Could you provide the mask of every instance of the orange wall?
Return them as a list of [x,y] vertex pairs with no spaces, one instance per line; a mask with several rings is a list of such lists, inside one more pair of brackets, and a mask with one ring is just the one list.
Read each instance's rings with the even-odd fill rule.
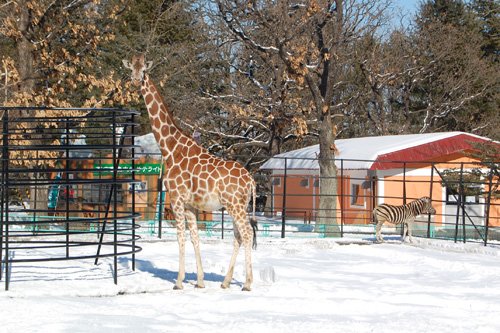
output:
[[[423,196],[430,196],[431,186],[430,177],[424,176],[406,176],[406,183],[403,183],[403,176],[387,176],[379,180],[379,184],[383,183],[384,192],[381,194],[384,198],[382,202],[395,205],[400,205],[404,204],[402,197],[404,192],[403,185],[406,189],[406,203],[407,203]],[[432,184],[432,199],[440,202],[442,199],[442,194],[444,190],[440,182],[441,178],[438,176],[434,176]],[[443,215],[443,205],[439,203],[434,203],[433,206],[436,210],[436,215],[434,221],[438,223],[443,223],[442,213]]]
[[[376,198],[376,205],[380,202],[399,205],[403,203],[403,176],[382,175],[392,173],[402,173],[403,169],[398,170],[386,170],[378,171],[379,177],[376,185],[379,193],[372,193],[372,188],[361,189],[361,195],[365,197],[364,206],[355,205],[351,204],[351,179],[346,175],[342,186],[338,177],[338,192],[340,196],[345,193],[344,199],[337,201],[337,208],[342,207],[342,215],[339,208],[337,218],[347,224],[352,223],[356,224],[369,223],[373,207],[373,195],[381,195],[382,199]],[[434,201],[433,206],[436,210],[436,216],[432,219],[437,223],[444,223],[444,205],[443,201],[445,188],[441,186],[441,177],[434,171],[431,195],[430,171],[431,165],[422,163],[408,163],[406,166],[408,174],[404,177],[406,181],[405,187],[407,202],[423,196],[432,196]],[[287,175],[287,182],[286,215],[298,218],[314,219],[319,207],[319,187],[314,188],[313,184],[318,178],[313,175]],[[436,160],[437,166],[439,170],[450,168],[460,168],[460,163],[464,163],[464,169],[479,168],[477,161],[459,154],[445,155]],[[283,199],[283,174],[275,174],[273,178],[280,178],[281,184],[273,186],[274,194],[274,212],[281,212]],[[489,226],[500,226],[500,199],[491,199]],[[309,187],[300,186],[304,179],[309,179]],[[423,175],[411,175],[417,173],[424,173],[428,172],[429,176]]]
[[492,198],[490,206],[490,210],[489,217],[490,215],[489,222],[489,226],[493,226],[500,227],[500,199],[493,200]]
[[[297,175],[287,176],[286,191],[286,216],[296,218],[308,222],[315,219],[319,206],[319,187],[314,187],[314,182],[318,180],[318,177],[311,175]],[[362,224],[370,222],[371,214],[373,207],[371,198],[372,194],[371,189],[362,189],[360,194],[364,202],[364,206],[351,205],[351,182],[350,177],[346,176],[342,185],[338,177],[338,192],[340,197],[337,198],[337,209],[336,216],[338,221],[343,220],[343,223],[350,224]],[[274,214],[282,214],[283,201],[284,181],[283,175],[276,175],[272,178],[280,178],[280,185],[273,185],[274,197]],[[306,178],[309,183],[308,187],[302,186]],[[341,204],[343,209],[340,210]],[[345,193],[344,197],[341,193]]]
[[[309,175],[303,175],[299,176],[291,175],[287,175],[286,184],[286,201],[285,205],[286,209],[286,216],[293,217],[299,219],[303,219],[307,221],[311,218],[311,214],[316,210],[319,204],[319,187],[314,187],[314,181],[319,178]],[[284,179],[284,175],[275,175],[272,179],[279,179],[280,183],[281,184],[273,186],[274,196],[273,198],[274,202],[273,210],[275,214],[280,214],[283,209],[283,195],[285,188]],[[308,183],[308,186],[303,186],[306,179]]]

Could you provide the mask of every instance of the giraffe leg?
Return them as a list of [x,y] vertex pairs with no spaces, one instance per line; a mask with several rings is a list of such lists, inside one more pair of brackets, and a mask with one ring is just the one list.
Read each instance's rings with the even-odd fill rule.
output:
[[176,230],[179,248],[179,268],[178,275],[175,286],[174,285],[174,290],[179,290],[183,289],[183,283],[185,276],[185,214],[184,207],[183,203],[179,200],[171,201],[172,210],[173,210],[176,222]]
[[253,236],[253,231],[248,220],[245,219],[245,221],[241,227],[246,230],[242,234],[244,249],[245,247],[245,256],[246,276],[246,280],[244,285],[242,289],[244,291],[250,291],[253,280],[252,263],[251,256]]
[[[239,249],[241,245],[241,240],[239,236],[239,233],[235,230],[235,238],[233,244],[234,244],[233,249],[233,253],[230,262],[229,268],[227,273],[222,284],[221,283],[221,288],[225,289],[229,288],[233,276],[235,263],[239,252]],[[238,237],[236,234],[238,233]],[[233,227],[236,228],[236,226]]]
[[188,226],[190,233],[191,241],[194,248],[197,267],[197,281],[196,288],[205,288],[204,281],[204,276],[201,259],[199,241],[199,237],[196,218],[195,214],[191,211],[187,210],[185,212],[187,223],[188,221]]
[[251,255],[253,236],[253,231],[247,218],[245,207],[244,205],[239,205],[232,208],[228,208],[228,211],[233,218],[234,223],[235,237],[234,247],[228,272],[221,286],[223,288],[228,288],[231,281],[237,256],[239,251],[239,247],[243,244],[245,251],[246,279],[245,283],[242,289],[244,291],[250,291],[253,279]]

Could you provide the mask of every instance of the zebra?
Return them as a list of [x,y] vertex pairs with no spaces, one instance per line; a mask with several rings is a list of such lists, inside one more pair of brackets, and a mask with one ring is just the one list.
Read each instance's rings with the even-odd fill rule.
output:
[[399,224],[403,224],[404,231],[402,241],[404,242],[406,237],[405,232],[409,237],[409,241],[412,242],[412,225],[417,215],[426,214],[435,214],[436,212],[432,205],[431,199],[428,197],[422,197],[407,204],[399,206],[384,204],[377,206],[373,211],[373,218],[376,225],[376,242],[385,242],[381,234],[381,228],[385,221],[396,225]]

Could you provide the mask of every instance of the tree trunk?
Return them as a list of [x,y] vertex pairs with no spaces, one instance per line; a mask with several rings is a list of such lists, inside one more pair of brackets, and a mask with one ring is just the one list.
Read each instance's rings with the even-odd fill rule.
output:
[[31,11],[25,3],[19,4],[20,10],[20,16],[18,22],[18,28],[22,36],[17,42],[18,64],[18,68],[20,79],[19,90],[22,92],[31,92],[34,87],[34,67],[33,46],[29,39],[29,30],[31,22]]
[[316,231],[320,231],[324,230],[326,237],[331,237],[340,236],[340,229],[337,223],[336,215],[337,201],[337,169],[335,163],[335,159],[334,136],[332,118],[329,112],[325,113],[321,112],[322,119],[320,123],[319,136],[320,153],[319,157],[320,175],[320,195],[319,210],[316,225]]

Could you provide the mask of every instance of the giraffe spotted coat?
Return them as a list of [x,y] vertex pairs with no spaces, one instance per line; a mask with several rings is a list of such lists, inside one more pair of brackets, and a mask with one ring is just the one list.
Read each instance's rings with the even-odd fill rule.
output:
[[172,114],[164,102],[156,87],[146,72],[151,66],[151,62],[145,62],[144,55],[133,56],[131,63],[124,59],[124,66],[132,70],[132,83],[141,86],[141,93],[146,104],[153,132],[161,150],[163,159],[165,165],[164,184],[169,193],[172,211],[175,217],[179,250],[179,273],[174,289],[182,289],[185,276],[185,220],[190,232],[191,241],[194,247],[197,265],[197,287],[204,288],[204,275],[200,255],[198,231],[194,211],[196,209],[207,211],[217,210],[224,207],[233,218],[234,230],[235,235],[233,253],[230,262],[228,271],[222,283],[222,288],[228,288],[231,282],[235,264],[239,249],[243,245],[245,253],[246,279],[242,290],[250,290],[253,279],[251,255],[252,245],[255,241],[255,233],[256,225],[255,221],[249,222],[246,210],[249,200],[253,198],[255,214],[255,195],[256,185],[253,178],[246,169],[237,162],[224,160],[212,155],[188,136],[184,134],[176,124]]

